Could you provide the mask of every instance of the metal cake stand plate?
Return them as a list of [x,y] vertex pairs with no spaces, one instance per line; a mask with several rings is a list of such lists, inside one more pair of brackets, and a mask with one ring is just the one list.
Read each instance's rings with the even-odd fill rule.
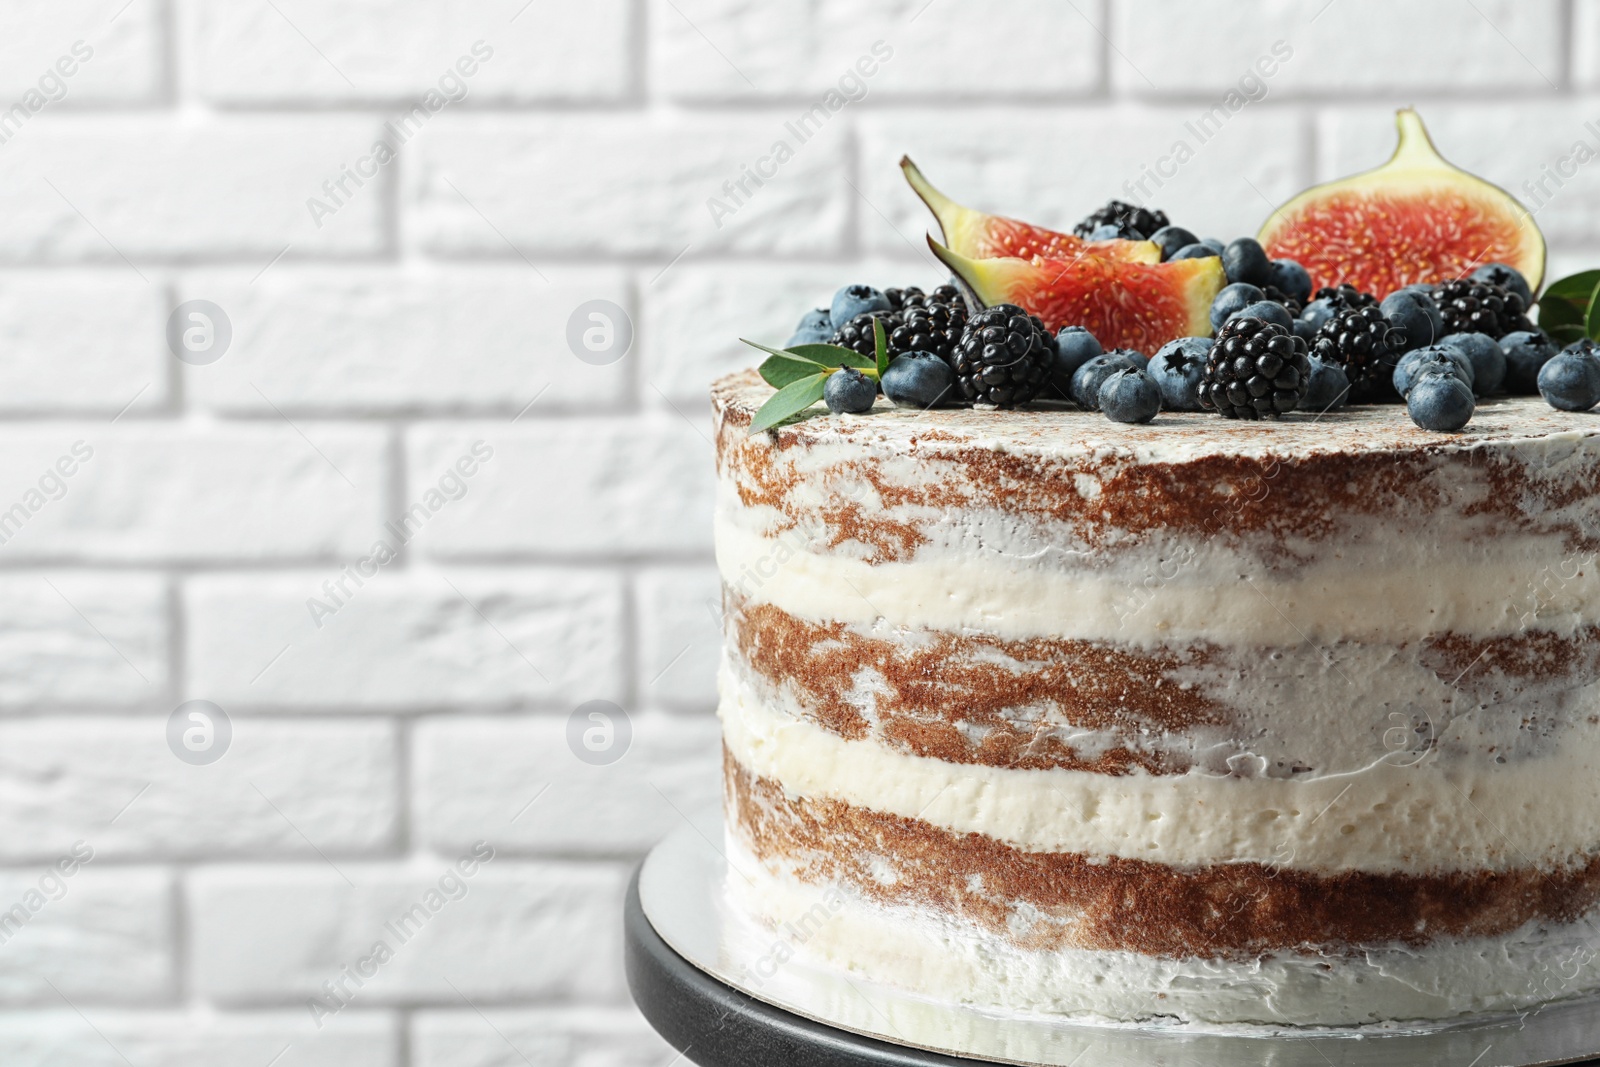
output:
[[781,935],[735,913],[723,900],[727,870],[720,825],[684,826],[652,850],[630,884],[625,910],[625,953],[629,988],[646,1018],[685,1058],[704,1067],[925,1067],[972,1067],[973,1062],[1038,1067],[1284,1067],[1519,1067],[1587,1063],[1600,1067],[1600,1003],[1593,999],[1552,1005],[1518,1016],[1499,1016],[1423,1031],[1326,1030],[1315,1032],[1242,1034],[1180,1028],[1099,1026],[1034,1017],[1007,1017],[929,1000],[789,958]]

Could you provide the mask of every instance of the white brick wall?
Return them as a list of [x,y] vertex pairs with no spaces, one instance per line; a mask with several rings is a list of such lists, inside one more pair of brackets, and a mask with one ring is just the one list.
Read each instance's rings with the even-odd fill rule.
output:
[[[221,1063],[373,1067],[665,1067],[674,1057],[628,1006],[620,971],[618,905],[629,867],[653,839],[713,809],[718,788],[713,686],[719,644],[704,387],[712,375],[756,361],[738,336],[777,341],[841,283],[937,283],[922,237],[929,222],[894,167],[905,151],[961,200],[1063,227],[1143,175],[1233,92],[1252,98],[1147,198],[1202,235],[1237,236],[1305,182],[1377,163],[1391,148],[1390,109],[1417,103],[1446,154],[1519,191],[1600,120],[1600,0],[1312,0],[868,0],[454,0],[11,0],[0,14],[0,515],[21,502],[27,517],[0,545],[0,911],[36,901],[20,930],[0,933],[0,1064],[192,1067]],[[309,1006],[480,839],[496,850],[337,1013],[316,1020]],[[1600,164],[1581,169],[1542,211],[1557,271],[1600,261]],[[706,206],[833,88],[855,98],[719,224]],[[167,746],[168,715],[187,700],[213,700],[232,717],[230,751],[209,766],[181,762]],[[181,364],[166,347],[168,313],[186,300],[212,300],[227,315],[231,347],[209,365]],[[625,708],[633,741],[619,762],[592,767],[567,748],[568,714],[597,698]],[[636,330],[625,358],[596,367],[568,349],[569,316],[596,298],[624,307]],[[47,873],[77,846],[93,856],[59,883]],[[47,473],[80,442],[89,451],[59,483]],[[399,550],[362,576],[380,538]],[[453,475],[477,441],[493,453]],[[372,155],[380,135],[399,145],[392,160]]]

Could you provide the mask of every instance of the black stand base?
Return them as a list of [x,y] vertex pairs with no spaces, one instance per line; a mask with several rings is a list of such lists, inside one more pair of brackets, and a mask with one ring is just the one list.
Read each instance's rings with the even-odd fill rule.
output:
[[969,1067],[989,1061],[960,1059],[898,1046],[842,1031],[770,1006],[729,987],[688,963],[660,938],[641,909],[636,871],[627,893],[624,918],[625,970],[631,994],[649,1023],[688,1060],[703,1067]]

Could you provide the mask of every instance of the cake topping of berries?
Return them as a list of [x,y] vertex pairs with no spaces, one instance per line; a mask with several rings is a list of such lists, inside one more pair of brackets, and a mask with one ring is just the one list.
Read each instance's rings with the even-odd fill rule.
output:
[[1585,338],[1566,347],[1544,364],[1538,373],[1537,384],[1539,392],[1553,408],[1568,411],[1588,411],[1600,404],[1600,347],[1591,339]]
[[1202,406],[1230,418],[1256,419],[1279,416],[1294,410],[1307,390],[1310,370],[1306,343],[1278,323],[1241,315],[1229,320],[1221,329],[1210,351],[1199,394]]
[[926,298],[924,291],[918,286],[909,286],[902,288],[889,288],[883,291],[891,310],[900,311],[909,306],[915,306],[924,302]]
[[1125,239],[1144,240],[1171,223],[1165,212],[1135,206],[1119,200],[1111,200],[1106,205],[1087,216],[1075,225],[1073,231],[1079,237],[1090,238],[1103,227],[1113,227],[1118,231],[1110,236]]
[[1338,364],[1344,368],[1349,381],[1351,403],[1364,403],[1395,398],[1392,376],[1404,342],[1403,331],[1395,327],[1374,305],[1366,304],[1337,313],[1319,328],[1312,350],[1324,362]]
[[1269,284],[1262,289],[1265,299],[1282,306],[1286,309],[1291,318],[1298,317],[1303,309],[1303,303],[1298,299],[1282,290],[1275,285]]
[[1428,290],[1417,288],[1406,288],[1390,294],[1378,304],[1379,311],[1393,325],[1402,332],[1390,338],[1398,351],[1405,352],[1434,344],[1448,332],[1439,307]]
[[1530,395],[1537,392],[1537,376],[1543,365],[1556,355],[1559,348],[1546,333],[1537,329],[1511,332],[1499,340],[1506,359],[1505,390],[1512,395]]
[[1445,333],[1472,332],[1485,334],[1498,339],[1511,332],[1532,329],[1531,324],[1526,317],[1526,306],[1520,295],[1503,286],[1488,281],[1465,278],[1446,282],[1435,289],[1434,298],[1443,316]]
[[824,400],[829,410],[836,414],[860,414],[869,411],[873,405],[878,389],[878,383],[856,368],[842,367],[827,378],[824,384]]
[[881,291],[863,284],[846,285],[836,292],[830,304],[830,319],[836,330],[859,315],[872,312],[893,310],[888,297]]
[[1377,305],[1378,299],[1372,294],[1362,291],[1351,285],[1342,283],[1335,286],[1319,288],[1313,295],[1313,300],[1324,300],[1336,311]]
[[891,356],[913,351],[930,351],[948,360],[952,358],[956,346],[960,341],[968,320],[966,304],[952,286],[940,286],[930,295],[920,298],[918,303],[905,305],[900,315],[900,323],[888,331],[887,344]]
[[1098,396],[1098,406],[1107,417],[1115,422],[1135,424],[1150,422],[1162,408],[1162,394],[1158,385],[1143,370],[1117,370],[1101,384]]
[[873,311],[859,314],[850,319],[837,329],[831,338],[830,343],[848,348],[869,359],[875,357],[874,319],[882,319],[886,334],[891,334],[899,327],[901,320],[897,313],[890,311]]
[[1424,429],[1443,432],[1453,432],[1461,429],[1469,422],[1475,410],[1475,403],[1471,389],[1455,375],[1444,373],[1433,373],[1422,376],[1409,390],[1406,399],[1408,413],[1416,425]]
[[884,372],[881,384],[883,393],[895,406],[923,409],[952,404],[959,401],[959,391],[954,373],[946,361],[930,352],[911,352],[895,358]]
[[1221,260],[1229,283],[1246,283],[1262,288],[1272,283],[1273,274],[1270,260],[1259,242],[1253,238],[1243,237],[1228,243],[1221,252]]
[[1027,402],[1038,396],[1050,375],[1057,351],[1039,318],[1012,304],[997,304],[979,312],[969,320],[952,362],[961,394],[969,401],[1007,407]]
[[1312,286],[1310,275],[1302,265],[1295,260],[1284,258],[1270,260],[1270,278],[1268,286],[1264,287],[1282,292],[1297,305],[1303,305],[1311,298]]
[[1521,272],[1506,264],[1498,262],[1492,262],[1483,265],[1474,270],[1469,277],[1499,285],[1520,297],[1525,307],[1531,307],[1533,300],[1532,290],[1527,280]]

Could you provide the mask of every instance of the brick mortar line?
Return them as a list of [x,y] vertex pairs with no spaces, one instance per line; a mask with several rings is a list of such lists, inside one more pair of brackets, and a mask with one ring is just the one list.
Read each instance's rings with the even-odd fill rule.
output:
[[[553,700],[528,703],[444,703],[407,708],[390,705],[368,709],[352,708],[346,705],[291,707],[279,703],[233,705],[228,712],[239,719],[341,723],[391,720],[397,723],[430,717],[495,719],[560,718],[572,711],[571,700]],[[0,730],[11,724],[100,718],[130,720],[164,718],[172,710],[166,703],[143,705],[54,705],[31,702],[26,710],[0,710]],[[715,697],[700,699],[657,698],[641,700],[633,709],[635,713],[660,713],[675,717],[698,718],[715,715]]]
[[[182,579],[217,576],[258,577],[279,576],[342,566],[350,561],[347,557],[309,557],[278,561],[245,560],[197,561],[121,561],[98,558],[91,560],[65,560],[61,558],[25,558],[5,561],[0,567],[0,577],[48,571],[55,573],[122,573],[158,577],[165,575]],[[508,568],[604,573],[612,566],[686,566],[715,563],[708,543],[703,553],[693,549],[680,553],[652,553],[618,552],[591,558],[580,555],[481,555],[477,557],[418,557],[418,561],[434,567],[484,570]]]
[[[863,118],[926,110],[966,112],[995,111],[1057,112],[1062,116],[1149,113],[1217,103],[1232,83],[1220,83],[1209,88],[1120,87],[1109,94],[1017,93],[986,96],[956,93],[878,95],[851,106]],[[1458,107],[1471,104],[1583,101],[1600,94],[1600,83],[1590,81],[1549,88],[1533,84],[1505,86],[1426,84],[1421,85],[1282,87],[1250,105],[1252,110],[1267,111],[1305,103],[1324,104],[1353,108],[1403,102],[1425,106]],[[557,101],[515,105],[456,105],[451,114],[470,119],[535,120],[566,117],[591,119],[608,117],[705,119],[741,117],[790,117],[792,108],[813,105],[825,84],[811,92],[755,97],[654,97],[647,103],[579,105]],[[204,116],[217,122],[269,118],[327,120],[356,119],[384,120],[392,117],[392,108],[414,102],[410,97],[375,103],[302,105],[291,102],[263,102],[258,105],[205,108]],[[143,117],[182,118],[183,107],[112,102],[84,103],[55,111],[58,134],[85,120]]]
[[[264,870],[321,871],[327,868],[318,853],[247,853],[236,856],[220,853],[209,856],[106,856],[97,851],[91,867],[95,870],[114,870],[126,873],[159,872],[173,876],[172,885],[185,885],[194,877],[223,869],[250,868]],[[496,864],[503,858],[520,867],[559,866],[615,870],[643,861],[644,852],[622,850],[589,854],[555,850],[549,853],[496,846]],[[425,849],[381,854],[323,849],[323,853],[348,867],[384,871],[413,866],[420,870],[432,863],[447,863],[455,859],[456,852]],[[0,860],[0,876],[37,874],[41,866],[56,859],[56,853],[33,862],[19,859]]]

